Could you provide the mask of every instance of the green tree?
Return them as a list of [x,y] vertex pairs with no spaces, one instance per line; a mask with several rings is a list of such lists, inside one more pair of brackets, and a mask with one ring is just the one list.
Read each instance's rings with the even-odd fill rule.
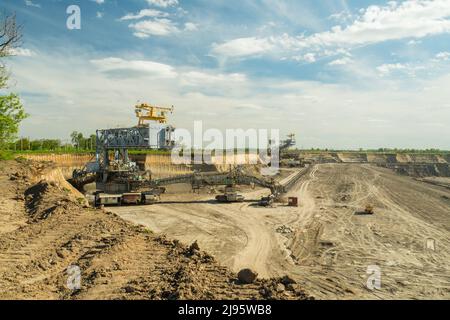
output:
[[15,94],[10,94],[5,96],[0,96],[0,148],[4,148],[6,144],[11,143],[15,139],[18,132],[19,125],[21,121],[25,119],[28,115],[26,114],[18,96]]
[[[14,49],[20,46],[21,41],[22,37],[21,31],[22,27],[16,24],[16,15],[0,15],[0,58],[9,56],[14,55]],[[7,83],[8,78],[8,74],[4,65],[0,61],[0,89],[5,88]]]
[[[20,122],[27,117],[19,98],[16,94],[0,94],[0,149],[4,149],[7,144],[13,142],[17,135]],[[15,15],[10,16],[0,16],[0,58],[13,55],[13,50],[20,44],[21,36],[21,27],[17,25]],[[3,89],[7,86],[8,74],[4,65],[0,61],[0,89]]]
[[61,141],[58,139],[44,139],[42,142],[43,148],[44,150],[48,150],[55,151],[59,149],[60,149],[61,145]]
[[85,140],[83,134],[76,131],[75,131],[71,133],[70,137],[73,144],[76,148],[78,150],[84,147],[85,143]]
[[18,150],[23,151],[30,150],[31,146],[31,143],[29,139],[27,138],[21,138],[15,142],[14,150]]
[[89,144],[90,150],[95,150],[96,148],[96,136],[95,134],[91,134],[89,140]]

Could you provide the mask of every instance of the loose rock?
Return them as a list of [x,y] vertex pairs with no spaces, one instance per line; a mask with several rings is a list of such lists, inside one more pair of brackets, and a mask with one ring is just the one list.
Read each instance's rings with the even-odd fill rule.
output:
[[281,283],[286,286],[287,285],[292,284],[296,284],[297,282],[293,279],[287,275],[285,276],[281,279]]
[[238,280],[242,283],[246,284],[250,284],[254,282],[256,279],[258,275],[258,273],[253,271],[250,269],[242,269],[238,274]]

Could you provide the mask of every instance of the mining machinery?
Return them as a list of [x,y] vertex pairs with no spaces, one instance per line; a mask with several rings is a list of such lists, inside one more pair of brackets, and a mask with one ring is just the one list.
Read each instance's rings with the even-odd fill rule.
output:
[[373,215],[374,213],[374,207],[370,204],[366,205],[366,206],[363,212],[368,215]]
[[95,203],[101,205],[128,204],[151,204],[157,202],[161,194],[165,192],[165,186],[180,183],[190,183],[194,191],[209,186],[225,186],[225,191],[223,195],[219,195],[216,199],[221,202],[238,202],[244,200],[242,196],[237,194],[235,187],[239,185],[258,185],[271,190],[273,198],[284,192],[283,187],[272,179],[267,179],[245,174],[239,167],[224,173],[199,173],[162,179],[152,179],[151,172],[140,169],[136,163],[130,160],[129,151],[134,149],[143,150],[150,150],[154,149],[171,150],[175,145],[174,128],[167,124],[167,111],[173,112],[173,107],[169,109],[143,103],[135,106],[136,115],[139,120],[138,125],[134,127],[97,130],[96,135],[96,147],[95,160],[86,164],[84,168],[73,172],[72,184],[79,187],[92,182],[96,183]]
[[172,115],[174,111],[173,105],[171,108],[154,106],[146,103],[138,103],[135,107],[136,116],[139,120],[138,123],[138,127],[146,126],[146,121],[153,121],[162,124],[167,124],[167,114],[169,111]]
[[280,152],[282,152],[289,149],[290,148],[296,145],[296,137],[294,133],[292,133],[288,135],[286,140],[282,140],[279,148]]
[[[240,202],[244,201],[244,197],[236,192],[236,187],[240,185],[267,187],[271,192],[270,199],[274,200],[282,194],[286,192],[287,188],[274,180],[245,174],[238,167],[225,173],[204,173],[196,172],[191,174],[159,179],[147,179],[140,175],[135,171],[129,171],[126,176],[121,176],[120,179],[116,176],[113,180],[108,182],[110,186],[114,186],[114,188],[105,188],[108,184],[97,183],[97,189],[102,189],[106,191],[97,192],[95,201],[97,205],[141,204],[153,204],[159,202],[161,194],[165,193],[165,187],[176,184],[190,184],[194,192],[202,188],[214,186],[225,186],[224,193],[216,196],[216,200],[223,203]],[[136,172],[136,176],[130,173]]]
[[279,146],[280,158],[280,163],[282,167],[288,167],[292,168],[305,167],[306,163],[305,164],[304,158],[301,157],[299,152],[295,150],[290,150],[290,148],[296,145],[296,135],[292,133],[287,136],[287,139],[281,141]]
[[286,188],[273,179],[269,178],[259,177],[252,175],[245,174],[239,166],[224,173],[195,173],[187,175],[183,175],[169,178],[153,180],[149,184],[154,190],[165,186],[180,183],[189,183],[194,191],[203,188],[213,186],[225,186],[225,190],[223,194],[217,196],[216,199],[219,202],[240,202],[244,201],[244,196],[237,194],[236,186],[241,185],[254,186],[258,186],[269,189],[274,198],[275,198],[286,192]]
[[[140,187],[142,183],[150,179],[150,172],[142,171],[139,169],[136,163],[131,161],[129,157],[129,150],[137,149],[142,150],[171,150],[175,145],[175,139],[174,134],[175,128],[167,124],[166,114],[164,112],[156,114],[156,108],[162,109],[164,108],[150,106],[153,113],[145,115],[137,111],[136,114],[139,120],[138,126],[126,128],[118,128],[97,130],[96,135],[96,145],[95,160],[86,164],[83,169],[74,171],[72,181],[77,187],[95,181],[97,190],[109,194],[120,194],[132,192]],[[135,107],[138,111],[151,105],[145,104],[141,104]],[[148,119],[149,123],[145,123]]]

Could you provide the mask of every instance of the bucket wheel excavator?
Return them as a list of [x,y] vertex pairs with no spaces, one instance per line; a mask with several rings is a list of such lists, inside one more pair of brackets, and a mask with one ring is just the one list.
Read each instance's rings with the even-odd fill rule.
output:
[[[171,150],[175,145],[174,128],[167,123],[167,112],[173,112],[173,108],[166,108],[149,105],[144,103],[135,105],[135,112],[138,119],[138,125],[134,127],[97,130],[96,135],[96,149],[94,161],[87,163],[82,169],[73,171],[72,183],[79,188],[88,183],[95,182],[97,191],[96,195],[97,203],[104,204],[139,203],[145,202],[146,193],[139,191],[145,183],[151,180],[150,172],[140,170],[136,163],[130,160],[129,150]],[[152,191],[161,194],[164,190]]]
[[189,183],[194,191],[203,188],[213,186],[226,186],[223,194],[216,196],[216,201],[225,203],[236,202],[240,202],[244,201],[244,197],[236,192],[236,186],[244,185],[251,186],[258,186],[269,189],[271,191],[271,195],[275,198],[286,192],[285,187],[280,184],[273,179],[268,179],[251,175],[245,174],[240,167],[238,167],[225,173],[197,173],[186,175],[154,180],[150,181],[150,185],[153,189],[157,189],[169,185],[181,183]]
[[165,186],[181,183],[190,183],[194,191],[203,187],[214,186],[225,186],[224,194],[217,196],[216,200],[223,202],[239,202],[244,200],[243,196],[237,194],[235,187],[239,185],[257,185],[271,190],[273,198],[285,192],[284,187],[272,179],[267,179],[246,174],[239,168],[223,173],[196,173],[162,179],[152,179],[150,171],[141,171],[136,163],[130,160],[129,150],[171,150],[175,145],[175,129],[167,123],[167,112],[173,113],[174,108],[166,108],[154,106],[149,104],[142,103],[135,106],[135,112],[139,121],[137,126],[128,128],[120,128],[97,130],[96,135],[96,147],[95,160],[86,164],[84,168],[73,172],[72,184],[80,188],[86,184],[95,182],[96,186],[95,199],[95,205],[146,204],[152,204],[159,201],[160,195],[165,192]]

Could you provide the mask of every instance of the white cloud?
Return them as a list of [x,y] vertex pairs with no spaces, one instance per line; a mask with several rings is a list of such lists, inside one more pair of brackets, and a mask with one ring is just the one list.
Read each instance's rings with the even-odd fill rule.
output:
[[352,20],[353,16],[352,14],[347,11],[341,11],[343,12],[336,13],[329,16],[329,19],[335,21],[339,23],[345,23]]
[[175,24],[171,20],[163,18],[163,19],[146,20],[135,23],[128,26],[134,30],[134,36],[141,38],[147,38],[153,35],[158,36],[166,36],[179,31]]
[[100,19],[103,18],[104,14],[103,12],[99,12],[99,10],[96,14],[96,17]]
[[305,61],[309,63],[313,63],[316,62],[316,55],[313,53],[307,53],[307,54],[299,56],[296,56],[292,57],[293,60],[298,61]]
[[373,5],[362,11],[362,14],[351,24],[346,27],[336,26],[329,31],[314,34],[310,36],[297,38],[296,46],[309,48],[310,47],[345,46],[364,45],[382,42],[389,40],[396,40],[406,38],[422,38],[431,35],[446,33],[450,32],[450,1],[446,0],[407,0],[399,4],[391,0],[387,6],[379,6]]
[[139,13],[135,14],[129,13],[126,15],[120,18],[121,21],[132,20],[137,20],[146,17],[166,17],[169,15],[166,13],[158,10],[150,9],[142,9],[144,10],[140,10]]
[[180,29],[177,24],[171,20],[166,17],[170,16],[168,13],[153,9],[144,9],[135,14],[129,13],[119,19],[120,21],[139,20],[143,18],[154,18],[152,19],[148,19],[130,24],[129,27],[134,30],[134,35],[139,38],[148,38],[151,36],[166,36],[183,31],[194,31],[198,30],[198,26],[195,23],[189,22],[184,23],[184,28]]
[[95,2],[100,5],[101,5],[105,3],[105,0],[90,0],[94,2]]
[[334,60],[329,63],[330,66],[339,66],[346,65],[352,62],[352,59],[348,57],[344,57],[339,59]]
[[450,52],[441,52],[437,54],[436,53],[436,57],[438,60],[442,60],[446,61],[450,59]]
[[450,65],[446,62],[450,60],[450,52],[438,52],[433,58],[426,60],[417,60],[404,63],[388,63],[380,65],[376,68],[380,76],[384,77],[397,75],[401,76],[402,82],[405,84],[412,85],[412,83],[408,83],[405,78],[406,75],[409,80],[415,78],[415,82],[420,81],[418,78],[419,74],[421,80],[435,78],[441,75],[450,74]]
[[220,44],[213,44],[212,52],[216,55],[230,57],[240,57],[256,55],[269,51],[272,47],[272,44],[266,39],[260,39],[253,37],[243,38],[236,39]]
[[314,53],[308,53],[304,55],[304,60],[311,63],[316,61],[316,57]]
[[230,83],[243,83],[247,81],[247,77],[243,74],[238,73],[228,74],[223,74],[209,73],[198,71],[188,71],[181,74],[181,83],[185,85],[206,86],[204,85],[223,83],[221,84]]
[[415,45],[421,44],[422,42],[421,40],[417,40],[413,39],[409,41],[408,42],[407,44],[412,46]]
[[187,31],[196,31],[198,30],[198,26],[194,23],[190,22],[186,22],[188,23],[185,23],[185,27],[184,30]]
[[[290,54],[292,59],[298,59],[306,54],[315,54],[315,59],[302,59],[307,61],[314,62],[319,58],[335,55],[338,49],[350,50],[354,48],[394,40],[409,39],[411,44],[417,43],[422,38],[429,36],[450,33],[450,0],[407,0],[402,2],[389,1],[385,6],[372,5],[363,10],[346,26],[334,25],[330,30],[309,35],[294,36],[287,34],[256,39],[256,37],[236,39],[214,47],[214,52],[230,56],[248,56],[263,53],[280,53],[286,56]],[[331,18],[340,18],[343,14],[339,14]]]
[[41,8],[41,5],[33,2],[32,0],[25,0],[26,7],[27,6],[39,8]]
[[406,70],[408,69],[408,65],[399,63],[394,63],[396,64],[384,64],[377,67],[378,72],[382,75],[389,75],[391,72],[401,70]]
[[265,108],[260,105],[258,105],[250,103],[244,103],[234,106],[238,109],[246,109],[257,110],[261,110]]
[[197,86],[203,89],[216,85],[224,86],[238,84],[244,84],[247,80],[246,75],[241,73],[233,73],[227,74],[210,72],[181,68],[177,70],[173,67],[169,65],[149,60],[130,60],[114,57],[109,57],[109,58],[90,60],[90,61],[100,72],[107,73],[114,72],[123,73],[123,78],[129,78],[131,73],[136,73],[155,78],[177,79],[182,86]]
[[10,50],[9,53],[14,56],[31,57],[33,57],[37,55],[36,52],[33,51],[29,49],[25,48],[14,48]]
[[91,63],[95,65],[101,72],[121,71],[124,72],[138,72],[147,75],[155,77],[168,78],[173,78],[177,76],[177,74],[171,66],[164,64],[156,62],[145,60],[125,60],[120,58],[111,57],[102,59],[95,60],[91,60]]
[[177,1],[179,0],[147,0],[147,2],[149,5],[153,5],[159,7],[167,8],[168,7],[177,6],[179,2]]

